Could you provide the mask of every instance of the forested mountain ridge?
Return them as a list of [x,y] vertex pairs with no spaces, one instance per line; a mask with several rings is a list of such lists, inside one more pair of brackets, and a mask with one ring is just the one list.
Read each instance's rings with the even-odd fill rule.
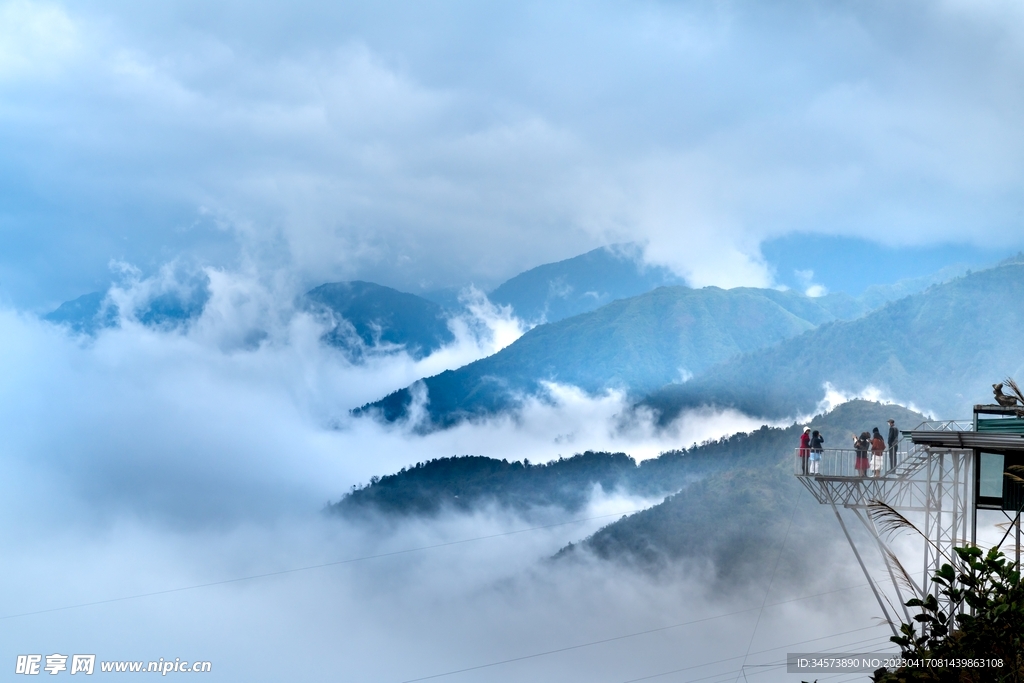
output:
[[[465,419],[517,408],[524,396],[544,396],[546,381],[575,386],[593,394],[614,388],[638,397],[669,382],[699,374],[716,363],[741,353],[772,345],[834,319],[834,315],[814,300],[794,292],[746,288],[726,290],[715,287],[696,289],[677,287],[662,287],[638,296],[613,302],[595,311],[531,329],[514,343],[494,355],[423,380],[428,395],[426,429],[446,427]],[[412,403],[413,392],[408,387],[353,412],[357,414],[375,414],[390,422],[404,417]]]
[[[573,513],[584,507],[598,486],[605,492],[653,498],[668,497],[660,504],[607,525],[592,536],[562,550],[557,557],[565,561],[583,550],[600,558],[654,571],[680,562],[710,560],[721,577],[748,576],[762,568],[786,524],[793,516],[793,504],[814,502],[793,475],[794,453],[804,424],[781,428],[768,426],[683,449],[669,451],[637,464],[628,454],[588,452],[542,464],[519,463],[478,456],[443,458],[413,465],[393,474],[373,478],[367,486],[356,488],[327,510],[348,517],[374,516],[432,516],[441,513],[466,513],[491,504],[525,515],[536,509],[560,508]],[[883,428],[890,417],[905,431],[916,427],[925,417],[901,406],[855,399],[806,423],[822,432],[827,447],[848,448],[853,434],[876,427]],[[836,532],[831,526],[817,527],[797,518],[800,537],[794,544],[821,542]]]
[[466,456],[436,459],[413,465],[394,474],[373,478],[368,486],[353,490],[329,509],[338,514],[374,513],[408,515],[432,515],[444,511],[465,511],[491,503],[523,512],[535,507],[558,506],[574,512],[586,504],[595,484],[609,491],[621,486],[637,469],[635,461],[624,453],[597,453],[589,451],[569,458],[542,464],[494,459],[482,456]]
[[686,382],[666,386],[647,397],[642,403],[658,411],[664,424],[675,418],[683,409],[700,405],[733,407],[749,415],[773,419],[812,411],[824,396],[826,382],[841,391],[855,393],[874,386],[895,399],[953,418],[969,413],[971,405],[991,393],[990,384],[1024,370],[1024,264],[1013,262],[994,268],[969,274],[891,303],[857,320],[831,322],[775,345],[729,359]]
[[[804,425],[796,424],[786,428],[767,427],[688,450],[693,470],[700,470],[700,462],[716,464],[714,468],[659,504],[610,524],[578,544],[568,546],[557,555],[564,560],[583,550],[602,558],[654,571],[682,562],[710,562],[719,577],[726,580],[755,577],[776,558],[788,524],[794,524],[780,571],[795,575],[806,569],[792,565],[803,557],[817,557],[811,550],[835,539],[837,532],[827,515],[805,513],[821,513],[815,501],[794,476],[795,451]],[[854,399],[805,423],[823,434],[827,448],[849,448],[853,434],[876,427],[883,428],[891,417],[902,430],[914,429],[925,417],[901,406]],[[806,514],[796,515],[796,505]]]

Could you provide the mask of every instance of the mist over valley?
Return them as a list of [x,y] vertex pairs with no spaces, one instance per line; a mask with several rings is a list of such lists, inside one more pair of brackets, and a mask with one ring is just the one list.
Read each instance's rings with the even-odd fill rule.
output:
[[[928,570],[915,536],[887,527],[883,546],[870,524],[840,526],[852,510],[822,503],[797,454],[805,430],[817,430],[834,471],[848,464],[856,436],[892,421],[898,437],[927,421],[968,418],[1006,377],[1024,378],[1021,97],[1023,11],[1011,2],[750,4],[692,3],[249,2],[0,0],[0,677],[87,675],[114,681],[134,671],[211,681],[723,683],[814,680],[786,670],[787,653],[897,652],[890,619]],[[990,509],[977,538],[993,546],[1010,527]],[[880,596],[865,574],[890,572],[894,594]],[[883,547],[910,559],[897,577]],[[819,680],[868,680],[863,672]]]

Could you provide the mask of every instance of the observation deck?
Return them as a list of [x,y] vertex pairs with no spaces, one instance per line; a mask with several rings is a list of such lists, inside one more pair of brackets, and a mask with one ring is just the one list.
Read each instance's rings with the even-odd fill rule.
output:
[[[820,458],[812,465],[809,449],[794,448],[794,474],[820,504],[831,506],[884,614],[896,634],[896,623],[889,611],[906,602],[908,589],[915,598],[938,593],[930,578],[946,563],[957,563],[954,547],[977,544],[978,510],[999,510],[1009,520],[1000,547],[1014,529],[1016,533],[1015,555],[1020,564],[1021,536],[1021,514],[1024,504],[1024,408],[976,404],[972,420],[928,421],[902,433],[892,460],[888,448],[882,452],[880,464],[868,449],[866,469],[854,449],[820,449]],[[892,526],[881,524],[887,531],[879,531],[879,522],[893,510],[916,527],[923,538],[921,581],[912,581],[904,565],[888,543]],[[857,519],[868,532],[892,585],[896,600],[889,599],[869,570],[840,510]],[[907,623],[912,619],[904,606],[903,610]]]
[[857,451],[853,449],[822,449],[815,469],[808,452],[802,456],[800,448],[794,449],[794,473],[820,504],[842,505],[847,508],[866,509],[872,502],[880,501],[900,510],[921,511],[962,508],[967,492],[962,490],[968,476],[970,446],[961,446],[964,432],[973,432],[973,421],[961,420],[923,422],[911,431],[903,431],[892,459],[888,448],[882,452],[880,469],[873,470],[874,460],[871,450],[867,452],[867,469],[856,469]]

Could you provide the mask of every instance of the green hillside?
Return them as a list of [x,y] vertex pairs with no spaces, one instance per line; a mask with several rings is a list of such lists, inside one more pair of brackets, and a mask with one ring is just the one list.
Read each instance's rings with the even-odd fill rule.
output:
[[[746,288],[738,289],[663,287],[636,297],[615,301],[595,311],[550,324],[538,326],[495,355],[424,380],[429,396],[428,412],[432,427],[445,427],[466,418],[514,408],[524,395],[543,394],[543,381],[566,383],[594,393],[613,388],[638,396],[676,380],[695,375],[730,357],[776,344],[834,318],[833,314],[808,297],[792,292]],[[402,418],[411,402],[411,391],[405,388],[377,402],[363,407],[355,413],[375,413],[390,421]]]
[[[794,522],[793,557],[802,546],[822,545],[837,537],[834,524],[793,476],[793,458],[803,424],[783,428],[765,427],[685,449],[671,451],[638,464],[626,454],[588,452],[546,463],[512,462],[479,456],[444,458],[416,464],[393,474],[372,478],[368,485],[354,489],[328,510],[347,517],[384,516],[431,516],[444,512],[467,512],[493,505],[528,516],[532,511],[557,508],[576,513],[586,505],[597,485],[604,491],[656,498],[668,495],[662,503],[609,524],[590,537],[563,549],[556,557],[565,561],[585,550],[604,560],[621,562],[650,572],[690,562],[711,562],[721,579],[754,576],[774,554],[791,518]],[[807,424],[823,433],[827,447],[846,447],[852,435],[878,426],[883,431],[890,417],[903,429],[913,429],[925,417],[900,406],[856,400],[814,418]],[[798,573],[800,567],[786,567],[790,574]]]
[[[687,453],[692,470],[710,472],[658,505],[612,523],[579,544],[567,547],[558,556],[563,559],[585,549],[602,558],[655,570],[681,562],[711,560],[719,578],[754,577],[773,561],[791,518],[795,524],[781,571],[794,575],[802,569],[791,564],[804,554],[799,549],[821,546],[836,538],[834,519],[829,519],[793,475],[794,450],[799,441],[802,424],[783,429],[766,427],[692,449]],[[903,429],[911,429],[924,420],[923,416],[900,406],[853,400],[806,423],[823,434],[829,447],[846,447],[853,434],[876,427],[883,428],[890,417]]]
[[574,512],[585,505],[595,484],[608,491],[625,487],[638,470],[635,461],[624,453],[602,453],[586,452],[569,458],[542,464],[501,460],[480,456],[441,458],[413,465],[394,474],[372,479],[369,485],[353,490],[330,508],[332,512],[345,515],[372,513],[407,515],[432,515],[443,511],[460,510],[464,512],[490,503],[524,512],[536,507],[560,507]]
[[1009,375],[1024,373],[1024,264],[1012,263],[956,279],[900,300],[854,321],[835,321],[769,348],[765,348],[726,361],[688,382],[665,387],[648,397],[644,403],[659,411],[663,421],[669,421],[687,407],[705,404],[735,407],[748,414],[770,418],[811,412],[822,398],[826,381],[842,391],[855,392],[870,386],[881,388],[896,400],[954,418],[969,413],[971,405],[991,397],[991,384]]
[[440,512],[467,511],[491,504],[525,513],[537,508],[559,507],[571,512],[578,511],[587,503],[596,485],[608,493],[615,491],[649,497],[663,496],[677,491],[696,479],[728,466],[731,459],[720,456],[745,435],[718,440],[714,457],[707,457],[710,445],[666,452],[658,457],[638,463],[625,453],[587,452],[545,463],[511,462],[480,456],[449,457],[418,463],[393,474],[372,478],[368,485],[355,488],[328,509],[333,513],[351,516],[370,513],[393,515],[434,515]]

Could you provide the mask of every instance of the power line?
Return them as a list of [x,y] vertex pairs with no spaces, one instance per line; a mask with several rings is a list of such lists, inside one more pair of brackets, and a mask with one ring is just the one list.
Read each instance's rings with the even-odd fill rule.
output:
[[[833,646],[829,651],[834,653],[840,648],[844,648],[843,652],[848,648],[866,643],[874,643],[874,645],[880,645],[884,643],[889,643],[889,636],[883,636],[874,638],[851,642],[840,645]],[[855,678],[863,676],[863,672],[843,672],[838,674],[834,674],[830,676],[816,678],[816,682],[840,676],[851,676]],[[766,673],[772,668],[779,668],[788,665],[788,662],[765,665],[765,669],[751,673],[750,676],[755,676],[762,673]],[[884,650],[875,650],[867,651],[865,654],[884,654]],[[684,683],[692,683],[692,681],[688,681]],[[745,665],[749,668],[751,665]]]
[[[890,636],[880,636],[831,646],[826,650],[821,651],[819,654],[831,654],[845,652],[849,652],[848,648],[856,646],[872,647],[891,644],[890,640]],[[784,662],[778,662],[759,665],[746,665],[747,668],[755,667],[775,667],[788,665],[788,661]],[[883,652],[882,650],[870,650],[864,654],[879,654]],[[782,646],[785,647],[791,647],[792,645]],[[750,675],[756,675],[756,672]]]
[[[621,683],[634,683],[697,668],[717,663],[721,663],[739,658],[739,656],[693,666],[629,680]],[[710,675],[695,679],[689,679],[683,683],[694,683],[707,680],[711,678],[721,677],[720,681],[728,680],[738,672],[730,671]],[[751,653],[749,654],[760,654],[778,649],[790,647],[827,638],[836,637],[845,633],[841,633],[814,639],[808,640],[781,646],[767,650]],[[871,638],[859,641],[855,641],[836,646],[845,648],[851,646],[880,640],[880,638]],[[779,668],[786,665],[786,663],[773,664],[765,665],[766,667],[775,668]],[[749,675],[753,676],[768,672],[770,668],[767,668],[761,671],[755,672]],[[868,628],[874,628],[882,625],[876,625]],[[849,675],[848,673],[844,673],[839,675]],[[888,638],[888,636],[882,636],[882,638]]]
[[[873,625],[871,626],[812,639],[800,641],[760,651],[753,652],[743,656],[739,655],[663,672],[627,680],[620,683],[636,683],[690,670],[743,658],[745,656],[760,654],[807,643],[814,642],[873,628],[877,628],[882,625]],[[719,676],[731,677],[744,669],[742,665],[739,670],[710,675],[706,677],[697,679],[690,679],[689,683]],[[846,644],[839,647],[846,647],[850,645],[877,640],[877,637]],[[769,665],[770,666],[786,666],[784,663]]]
[[[423,546],[276,571],[192,585],[46,609],[0,616],[0,620],[5,620],[162,595],[302,572],[317,569],[400,555],[541,530],[634,513],[640,510],[629,510],[545,525]],[[566,647],[409,680],[402,683],[412,683],[544,656],[667,630],[741,614],[752,611],[864,587],[868,584],[855,585],[791,599],[700,619]],[[656,675],[654,677],[741,658],[738,656]],[[811,642],[864,629],[851,631],[801,642]],[[771,649],[747,654],[758,654],[780,648]],[[794,643],[785,647],[801,643]]]
[[290,574],[328,567],[446,547],[483,540],[509,536],[518,534],[634,513],[640,510],[630,510],[551,524],[429,545],[306,566],[221,580],[212,582],[124,596],[46,609],[0,616],[0,620],[4,620],[99,605],[169,594],[263,578]]
[[545,656],[635,637],[718,619],[751,611],[758,608],[749,608],[744,610],[651,629],[639,632],[632,633],[546,651],[465,668],[402,681],[402,683],[412,683],[449,676],[457,674]]
[[[867,643],[880,644],[889,642],[889,636],[878,636],[831,646],[826,650],[819,651],[822,654],[836,652],[837,648],[846,648]],[[759,654],[780,649],[791,647],[795,645],[834,637],[845,634],[841,633],[810,640],[760,651],[752,654]],[[787,662],[776,662],[774,663],[769,663],[753,665],[749,664],[745,665],[747,668],[766,667],[785,665]],[[877,651],[873,651],[868,654],[873,654]]]
[[[798,497],[794,502],[793,508],[789,522],[772,571],[771,576],[748,642],[743,664],[745,664],[748,656],[760,622],[764,607],[773,584],[776,573],[784,551],[785,545],[788,540],[800,499]],[[742,664],[739,672],[743,672]]]
[[[402,681],[402,683],[414,683],[496,666],[578,649],[668,630],[737,615],[756,610],[789,603],[862,587],[868,584],[859,584],[854,586],[847,587],[761,606],[748,608],[732,612],[632,633],[531,654],[445,672]],[[736,659],[741,657],[730,658]]]

